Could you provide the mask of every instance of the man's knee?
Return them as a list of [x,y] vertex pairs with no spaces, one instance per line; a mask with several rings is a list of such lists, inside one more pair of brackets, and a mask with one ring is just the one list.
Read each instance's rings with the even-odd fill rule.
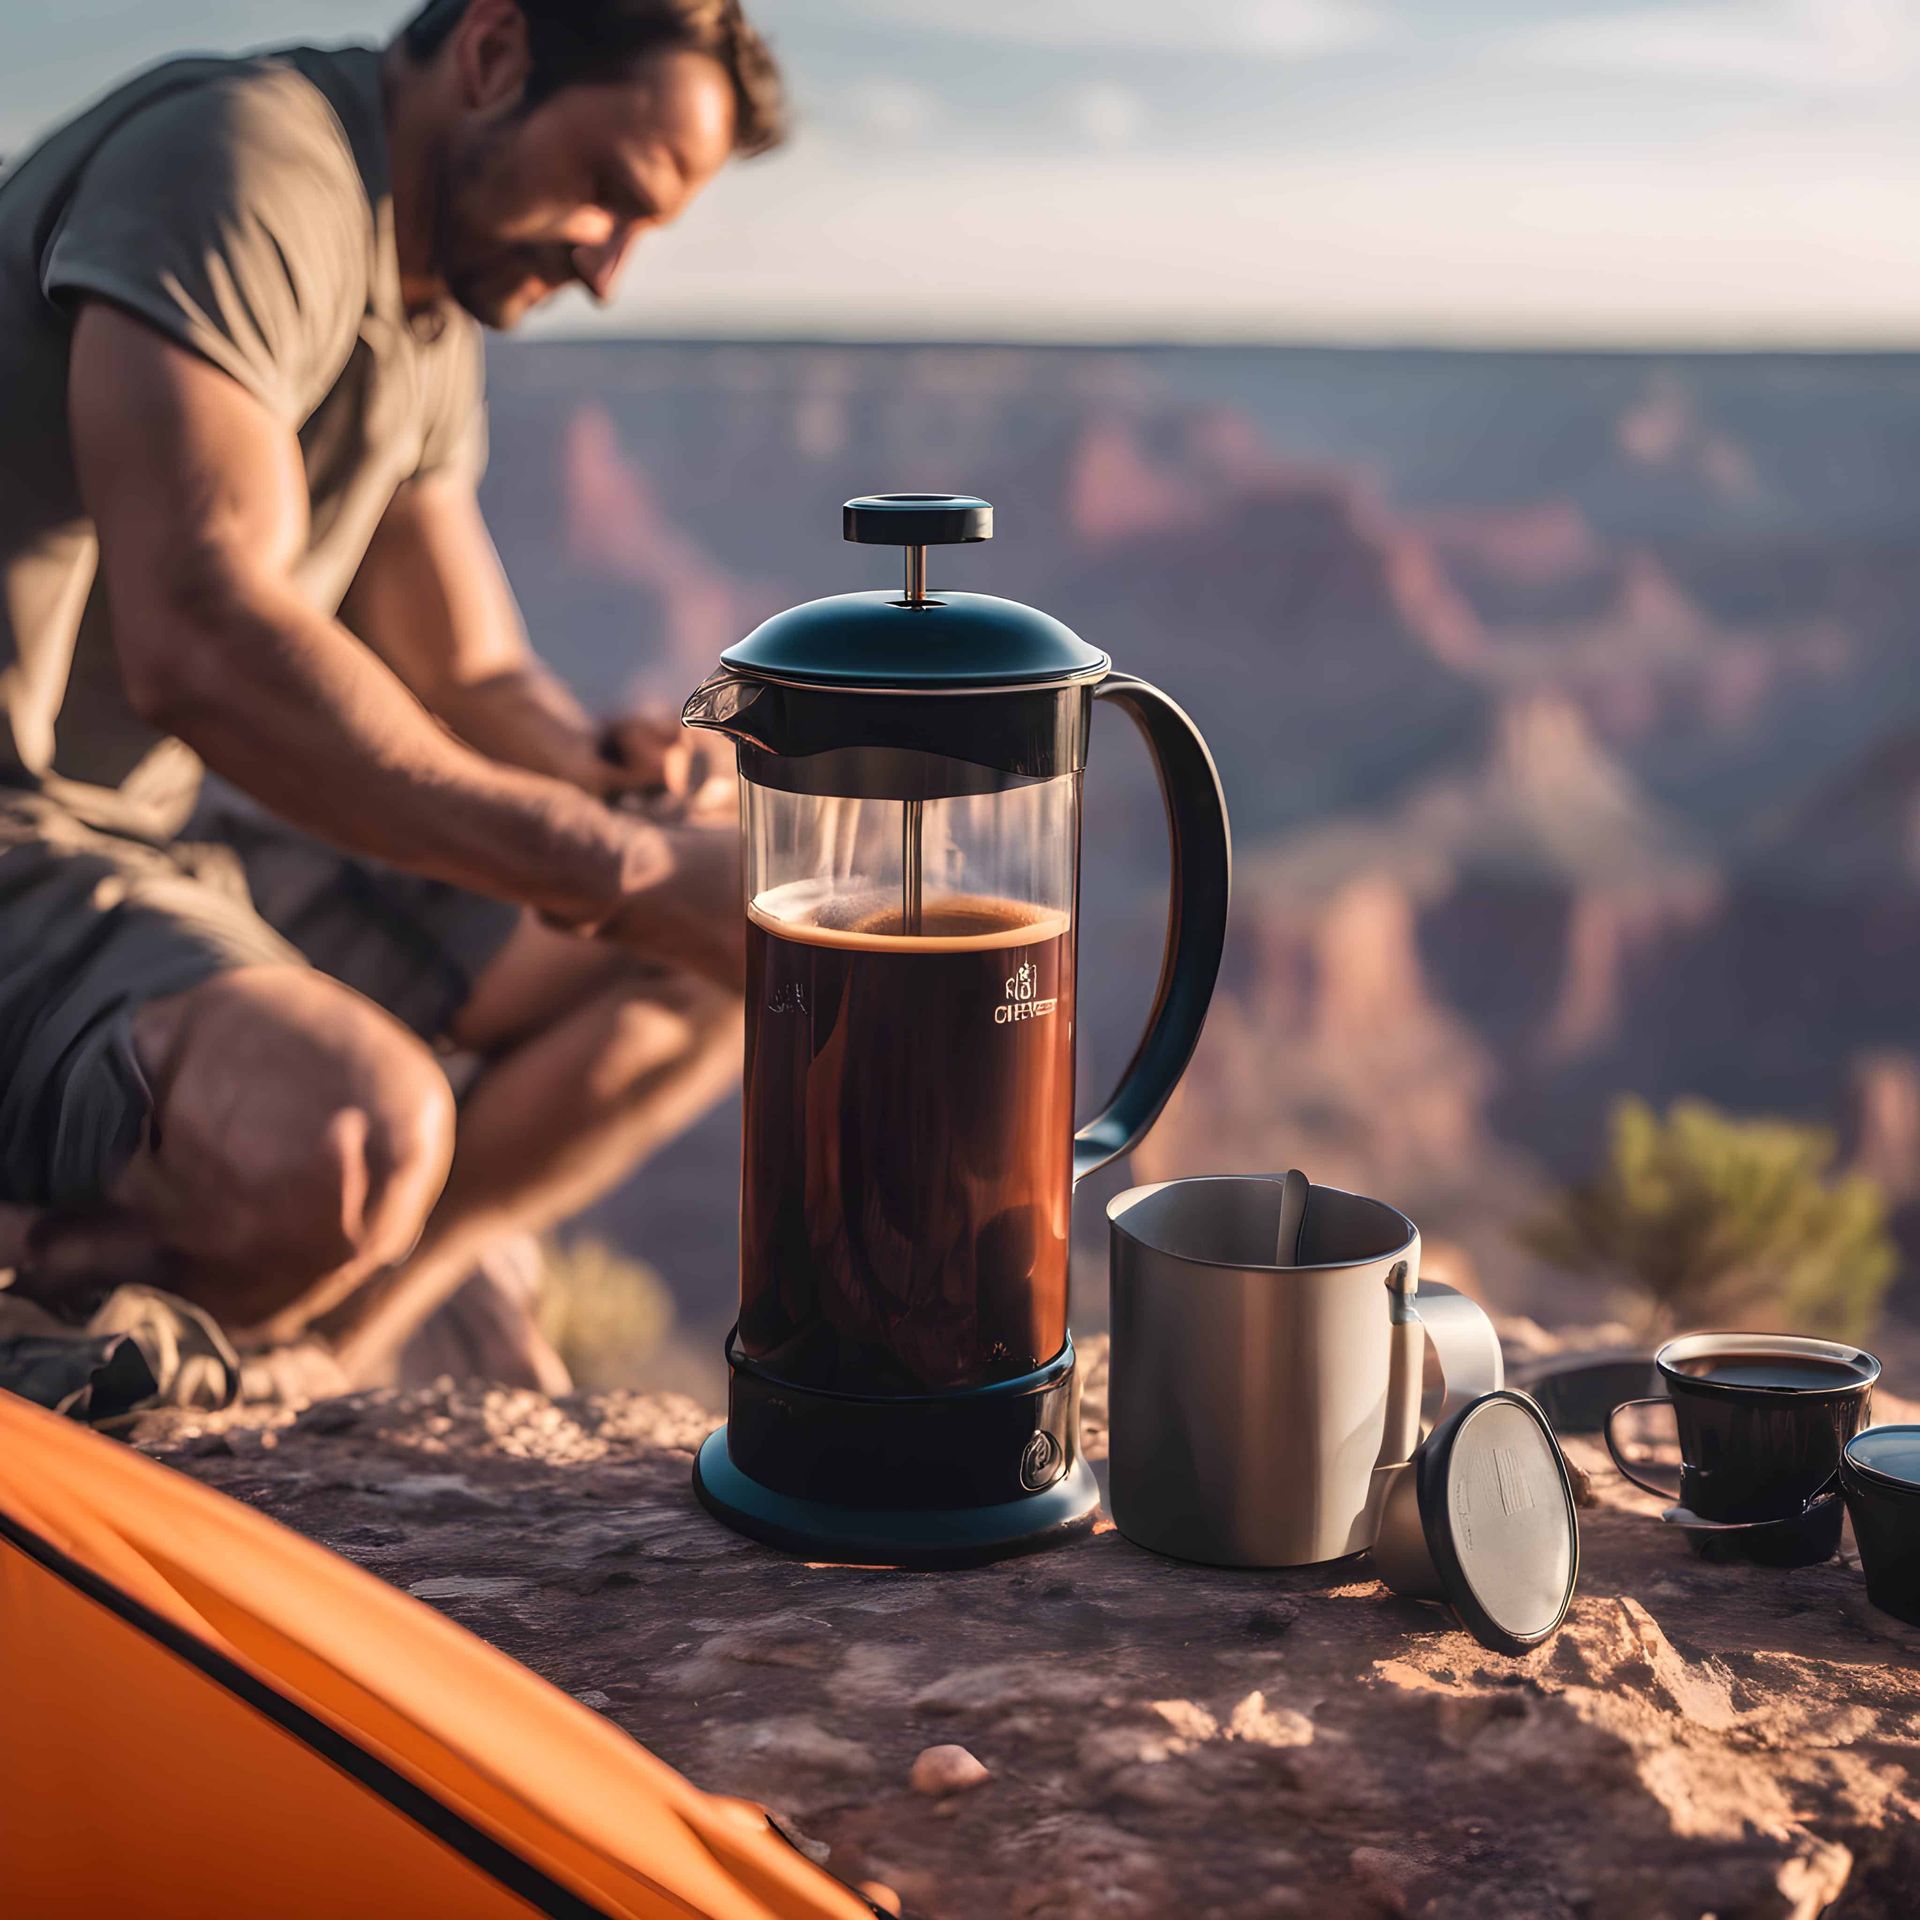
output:
[[299,1143],[289,1172],[302,1194],[293,1238],[305,1245],[323,1273],[350,1266],[372,1269],[398,1262],[412,1249],[445,1182],[451,1158],[455,1120],[453,1097],[446,1078],[424,1049],[401,1041],[389,1057],[355,1075],[356,1087],[315,1113],[317,1136],[309,1150]]
[[405,1256],[444,1184],[453,1148],[454,1106],[446,1078],[424,1046],[379,1009],[319,975],[277,970],[231,975],[185,997],[193,1003],[155,1021],[145,1039],[158,1056],[152,1078],[160,1093],[155,1145],[137,1174],[144,1194],[181,1250],[257,1275],[273,1295],[288,1297],[343,1267],[373,1268]]

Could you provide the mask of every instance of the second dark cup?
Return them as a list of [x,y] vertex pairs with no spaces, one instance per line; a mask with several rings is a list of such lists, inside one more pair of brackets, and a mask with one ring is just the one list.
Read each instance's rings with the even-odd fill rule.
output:
[[1920,1626],[1920,1425],[1890,1425],[1861,1431],[1846,1445],[1839,1474],[1871,1602],[1879,1609],[1909,1624]]
[[[1607,1419],[1606,1440],[1616,1466],[1636,1485],[1687,1509],[1702,1521],[1723,1523],[1792,1522],[1834,1484],[1845,1444],[1864,1425],[1880,1363],[1869,1352],[1848,1344],[1783,1334],[1708,1332],[1667,1342],[1654,1357],[1677,1423],[1682,1464],[1677,1484],[1659,1484],[1627,1462],[1616,1439],[1615,1422],[1626,1407],[1661,1404],[1660,1400],[1625,1402]],[[1842,1511],[1840,1500],[1830,1498],[1798,1524],[1757,1529],[1750,1535],[1701,1533],[1696,1542],[1779,1564],[1810,1564],[1830,1557],[1838,1548]]]

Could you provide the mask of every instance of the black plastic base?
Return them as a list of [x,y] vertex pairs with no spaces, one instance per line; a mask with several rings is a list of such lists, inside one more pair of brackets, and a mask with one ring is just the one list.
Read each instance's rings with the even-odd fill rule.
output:
[[1096,1515],[1100,1496],[1090,1467],[1077,1457],[1065,1477],[1044,1491],[994,1506],[941,1509],[885,1509],[844,1506],[775,1492],[746,1477],[729,1459],[724,1426],[708,1437],[696,1456],[693,1479],[696,1493],[707,1510],[741,1533],[814,1562],[930,1569],[963,1568],[1041,1550],[1086,1532]]
[[933,1568],[972,1565],[1048,1547],[1090,1527],[1099,1502],[1097,1484],[1077,1450],[1077,1378],[1071,1341],[1045,1366],[1021,1378],[949,1394],[898,1397],[851,1395],[796,1385],[764,1373],[730,1340],[730,1420],[700,1448],[693,1475],[697,1496],[716,1517],[754,1538],[817,1561]]

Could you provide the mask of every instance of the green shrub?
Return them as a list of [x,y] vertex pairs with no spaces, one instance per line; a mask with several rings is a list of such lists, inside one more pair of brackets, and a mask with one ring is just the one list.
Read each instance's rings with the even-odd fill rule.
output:
[[635,1384],[644,1366],[667,1338],[675,1315],[670,1292],[652,1268],[590,1235],[576,1235],[565,1241],[550,1238],[544,1246],[546,1272],[538,1313],[540,1327],[565,1361],[579,1391],[601,1391]]
[[1595,1176],[1564,1191],[1546,1212],[1521,1230],[1520,1239],[1535,1254],[1568,1273],[1623,1285],[1641,1296],[1654,1329],[1773,1321],[1781,1329],[1859,1340],[1869,1335],[1899,1257],[1888,1232],[1886,1199],[1875,1182],[1861,1175],[1834,1176],[1835,1139],[1823,1129],[1767,1118],[1738,1120],[1699,1100],[1677,1100],[1663,1117],[1631,1096],[1614,1106],[1606,1159]]

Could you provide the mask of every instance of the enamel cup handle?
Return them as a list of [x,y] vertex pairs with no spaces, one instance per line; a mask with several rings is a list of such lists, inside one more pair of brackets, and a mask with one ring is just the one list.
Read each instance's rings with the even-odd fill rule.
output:
[[1664,1395],[1633,1399],[1619,1404],[1608,1413],[1603,1430],[1605,1445],[1614,1465],[1626,1479],[1639,1488],[1669,1502],[1679,1502],[1681,1494],[1677,1479],[1672,1485],[1661,1485],[1642,1476],[1625,1458],[1616,1438],[1615,1423],[1620,1414],[1633,1408],[1645,1406],[1660,1406],[1674,1412],[1672,1399]]

